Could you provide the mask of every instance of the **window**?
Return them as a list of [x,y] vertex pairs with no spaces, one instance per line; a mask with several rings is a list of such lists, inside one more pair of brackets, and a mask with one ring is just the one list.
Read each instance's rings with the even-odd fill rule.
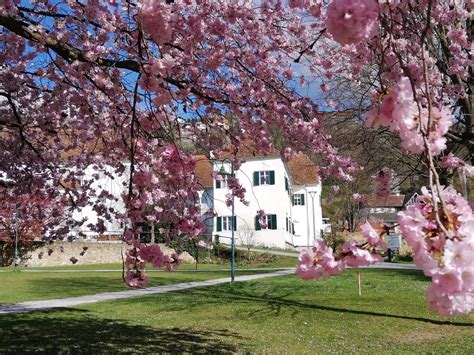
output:
[[216,189],[223,188],[227,188],[228,186],[227,180],[228,176],[228,174],[221,174],[222,178],[222,180],[217,180],[216,178]]
[[[272,230],[276,230],[277,228],[277,215],[273,214],[264,216],[264,221],[267,226],[266,230],[267,229]],[[256,216],[255,219],[255,228],[256,230],[260,230],[263,228],[260,226],[259,217],[260,216]]]
[[262,185],[269,185],[270,183],[270,171],[260,171],[259,174],[259,184]]
[[236,217],[235,215],[232,219],[232,216],[224,216],[220,217],[217,217],[217,224],[216,228],[217,232],[224,231],[232,231],[232,228],[235,232],[237,229]]
[[255,171],[253,174],[253,178],[254,186],[265,185],[274,185],[275,183],[275,172],[273,171]]
[[285,191],[288,191],[289,193],[289,181],[287,177],[285,177]]
[[305,198],[304,194],[293,194],[292,199],[292,203],[294,206],[305,205]]

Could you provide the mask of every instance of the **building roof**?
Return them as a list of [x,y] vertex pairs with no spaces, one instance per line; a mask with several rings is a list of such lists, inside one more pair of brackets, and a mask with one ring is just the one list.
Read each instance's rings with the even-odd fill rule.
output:
[[389,195],[384,197],[380,196],[373,195],[368,198],[367,205],[367,207],[400,207],[400,208],[404,206],[405,199],[405,195]]
[[319,183],[318,166],[313,162],[309,158],[305,153],[299,152],[294,158],[287,162],[287,166],[289,170],[292,180],[295,185],[313,185]]
[[212,166],[210,162],[206,156],[202,155],[194,156],[195,162],[195,174],[200,184],[205,188],[213,188],[213,180],[211,175],[212,173]]
[[[307,185],[314,185],[319,183],[318,166],[311,161],[305,153],[299,153],[286,164],[288,168],[293,183],[300,186]],[[194,155],[195,163],[195,175],[204,188],[212,188],[213,184],[212,173],[212,165],[207,157],[203,155]],[[243,152],[241,158],[272,158],[280,155],[253,155],[250,150],[251,155],[244,155]],[[219,158],[225,158],[224,156],[220,155]]]

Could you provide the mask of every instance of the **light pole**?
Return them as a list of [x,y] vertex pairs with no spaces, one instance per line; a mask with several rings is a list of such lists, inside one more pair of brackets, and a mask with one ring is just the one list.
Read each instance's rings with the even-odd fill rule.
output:
[[[316,238],[315,221],[315,213],[314,202],[314,198],[317,193],[317,191],[309,191],[310,197],[311,195],[312,203],[312,211],[313,229],[313,240],[317,239]],[[309,234],[308,237],[308,246],[310,245],[309,240]]]

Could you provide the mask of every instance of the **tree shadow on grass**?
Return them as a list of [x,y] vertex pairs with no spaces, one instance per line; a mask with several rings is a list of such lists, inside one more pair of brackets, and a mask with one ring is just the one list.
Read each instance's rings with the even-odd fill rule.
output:
[[277,297],[270,294],[273,291],[267,291],[260,295],[258,295],[241,287],[235,285],[230,288],[224,287],[213,287],[211,292],[206,289],[196,289],[192,291],[192,296],[195,300],[199,296],[205,298],[207,302],[215,302],[221,304],[228,304],[237,302],[264,305],[262,309],[250,312],[250,315],[256,315],[260,313],[266,313],[270,315],[278,316],[284,311],[292,310],[296,313],[303,309],[313,309],[339,313],[345,313],[368,316],[392,318],[416,321],[438,325],[443,325],[465,327],[473,327],[474,323],[470,322],[460,322],[445,320],[441,320],[429,318],[385,313],[363,310],[352,309],[300,302],[287,299],[287,297],[291,297],[291,292]]
[[159,353],[163,352],[176,353],[188,352],[195,353],[231,353],[242,349],[241,339],[239,335],[227,330],[191,330],[175,328],[156,328],[113,320],[93,317],[88,311],[73,309],[63,309],[59,310],[36,312],[25,314],[4,315],[0,316],[0,327],[2,336],[0,338],[0,353],[24,353],[35,352],[58,353],[113,353],[122,352],[145,353]]

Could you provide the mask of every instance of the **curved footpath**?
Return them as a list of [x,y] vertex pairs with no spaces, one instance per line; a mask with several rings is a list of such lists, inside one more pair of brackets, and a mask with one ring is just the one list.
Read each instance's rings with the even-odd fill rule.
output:
[[[0,314],[20,313],[57,308],[71,307],[83,304],[137,297],[147,295],[178,291],[199,287],[213,286],[228,283],[229,277],[224,278],[184,283],[123,291],[99,293],[99,294],[48,300],[23,302],[15,304],[0,306]],[[275,272],[251,275],[237,276],[234,281],[240,282],[293,274],[296,268],[286,268]],[[411,264],[381,263],[366,268],[405,269],[418,269],[415,265]],[[82,272],[79,270],[28,270],[28,272]],[[89,272],[94,271],[98,271],[102,272],[107,271],[122,271],[120,270],[84,270]],[[197,271],[186,270],[186,272],[195,272]],[[264,271],[270,269],[260,269]]]

